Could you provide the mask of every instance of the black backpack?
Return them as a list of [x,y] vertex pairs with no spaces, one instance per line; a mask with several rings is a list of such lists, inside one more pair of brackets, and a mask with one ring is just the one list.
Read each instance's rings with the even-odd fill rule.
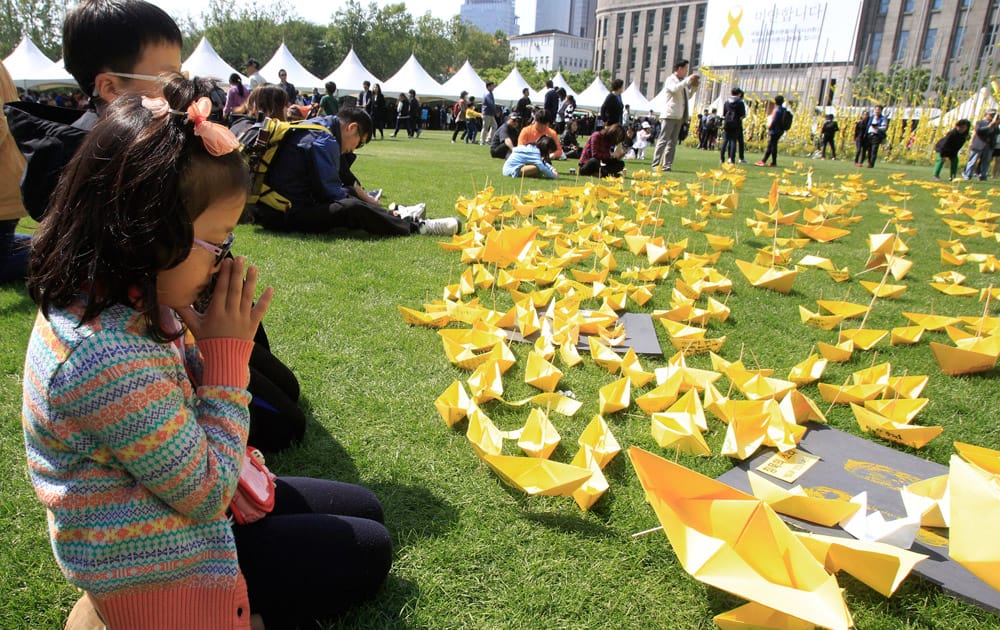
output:
[[792,126],[794,119],[792,112],[786,108],[782,108],[782,113],[781,126],[783,131],[788,131]]
[[56,107],[20,101],[4,104],[4,111],[11,134],[19,149],[26,159],[26,168],[21,183],[22,201],[30,216],[37,221],[41,220],[48,206],[50,198],[63,171],[87,135],[87,129],[71,126],[84,113],[79,110]]
[[723,119],[726,127],[732,129],[738,127],[741,119],[738,110],[739,106],[737,102],[727,102],[724,104],[723,113]]

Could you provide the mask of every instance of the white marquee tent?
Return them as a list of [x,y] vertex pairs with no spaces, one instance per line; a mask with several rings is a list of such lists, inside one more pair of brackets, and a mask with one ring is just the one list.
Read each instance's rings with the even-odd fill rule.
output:
[[411,89],[415,90],[418,98],[454,98],[451,94],[443,90],[441,85],[430,76],[417,60],[415,56],[412,54],[395,75],[386,80],[382,86],[382,90],[388,102],[395,99],[399,93],[406,93]]
[[31,39],[25,36],[15,49],[2,62],[16,85],[26,88],[47,85],[76,85],[75,80],[64,68],[44,55]]
[[338,90],[342,93],[361,92],[364,81],[368,81],[373,85],[381,82],[363,64],[352,47],[342,63],[329,75],[323,79],[323,83],[332,82],[336,83]]
[[990,88],[985,85],[968,99],[959,104],[954,108],[930,120],[929,125],[940,126],[949,129],[960,119],[968,119],[974,124],[983,117],[986,109],[998,107],[997,101],[993,98]]
[[566,91],[567,95],[577,96],[576,92],[572,89],[566,81],[560,70],[552,79],[553,83],[556,88],[562,87]]
[[508,76],[498,85],[494,88],[494,97],[497,102],[509,102],[512,104],[516,103],[522,96],[522,92],[525,87],[531,90],[530,86],[518,70],[516,66],[514,66]]
[[[486,88],[485,83],[473,68],[467,59],[460,69],[449,79],[442,86],[442,90],[447,94],[452,94],[451,99],[457,100],[462,91],[467,91],[471,96],[475,96],[478,102],[481,102],[486,93]],[[494,100],[496,96],[494,92]]]
[[576,98],[578,108],[584,108],[594,110],[600,109],[606,97],[610,92],[605,85],[601,82],[600,78],[595,78],[593,82],[582,92]]
[[301,91],[324,87],[324,82],[304,68],[295,58],[289,50],[283,41],[272,57],[261,69],[260,73],[268,83],[279,83],[279,70],[285,69],[287,73],[287,80]]
[[628,105],[633,116],[647,113],[651,108],[651,104],[643,95],[634,81],[622,92],[622,100],[624,105]]
[[246,76],[238,72],[221,58],[208,40],[203,36],[200,42],[188,58],[182,63],[182,70],[188,73],[192,77],[210,77],[218,80],[223,84],[227,84],[231,74],[235,73],[239,75],[244,84],[249,88],[249,82]]

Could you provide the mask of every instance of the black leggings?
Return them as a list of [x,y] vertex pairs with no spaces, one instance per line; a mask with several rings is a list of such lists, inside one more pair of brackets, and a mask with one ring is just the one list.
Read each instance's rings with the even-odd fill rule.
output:
[[383,509],[374,494],[360,486],[327,480],[283,476],[277,480],[275,508],[268,516],[254,523],[233,526],[240,567],[246,581],[252,614],[261,614],[268,630],[277,630],[334,618],[349,608],[375,595],[385,580],[392,562],[392,543],[384,522]]
[[602,163],[598,158],[592,158],[587,161],[579,164],[579,171],[580,175],[605,177],[618,175],[625,167],[624,161],[614,158],[608,158]]
[[278,452],[301,440],[305,432],[306,418],[297,403],[300,391],[299,384],[291,370],[259,343],[255,343],[249,362],[250,378],[248,389],[252,396],[249,408],[250,422],[248,443],[264,452]]

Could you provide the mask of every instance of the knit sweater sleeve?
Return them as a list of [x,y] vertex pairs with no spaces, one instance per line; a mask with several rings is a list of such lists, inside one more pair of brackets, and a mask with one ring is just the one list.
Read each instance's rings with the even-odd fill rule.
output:
[[78,431],[89,434],[106,466],[121,466],[142,486],[179,512],[199,521],[215,518],[227,509],[235,489],[244,454],[249,424],[249,393],[243,388],[230,385],[203,385],[195,394],[179,356],[171,347],[153,342],[142,335],[110,331],[100,331],[82,340],[53,377],[49,393],[51,411]]

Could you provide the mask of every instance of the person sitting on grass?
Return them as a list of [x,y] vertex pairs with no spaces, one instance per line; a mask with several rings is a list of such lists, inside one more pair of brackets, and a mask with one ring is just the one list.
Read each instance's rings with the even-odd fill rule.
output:
[[561,146],[563,150],[565,159],[579,159],[582,150],[578,143],[578,138],[577,134],[579,125],[576,120],[571,118],[565,125],[565,129],[561,138]]
[[936,143],[935,150],[938,154],[933,176],[935,180],[939,180],[945,157],[949,159],[950,173],[949,182],[957,177],[959,161],[959,152],[968,139],[971,126],[971,121],[967,119],[960,119],[951,130]]
[[255,221],[267,229],[321,233],[336,229],[359,230],[378,236],[405,236],[414,234],[451,235],[458,233],[461,225],[457,218],[425,219],[423,203],[388,211],[366,192],[350,169],[356,157],[355,152],[370,141],[373,128],[372,118],[361,108],[345,107],[335,116],[324,116],[311,119],[312,124],[322,126],[325,130],[302,128],[289,130],[282,139],[282,144],[263,181],[285,201],[258,202],[250,208]]
[[493,158],[506,159],[517,145],[517,140],[521,127],[521,120],[520,115],[516,112],[512,112],[507,119],[494,133],[491,139],[490,153]]
[[230,128],[238,137],[261,117],[282,120],[286,120],[289,109],[287,93],[277,85],[269,84],[264,84],[252,90],[249,95],[245,104],[245,111],[243,115],[231,117]]
[[[294,627],[332,618],[378,592],[392,564],[392,544],[379,500],[369,490],[349,483],[293,477],[275,480],[273,509],[253,523],[235,524],[227,516],[247,455],[249,415],[248,368],[255,332],[274,294],[268,287],[255,299],[258,271],[241,257],[227,258],[244,205],[249,177],[235,137],[226,128],[204,119],[208,99],[197,98],[196,83],[177,75],[165,84],[161,97],[124,96],[112,102],[65,170],[36,236],[30,262],[28,290],[39,309],[26,353],[22,416],[29,477],[46,509],[52,550],[65,577],[85,593],[77,608],[96,609],[103,627],[204,630]],[[202,313],[193,306],[215,277],[219,278]]]
[[514,148],[502,167],[502,174],[511,177],[532,177],[556,179],[559,175],[549,162],[555,149],[555,142],[547,135],[542,135],[533,144],[519,145]]
[[558,136],[553,128],[551,128],[552,118],[546,110],[540,108],[535,110],[534,116],[534,120],[531,124],[527,124],[521,131],[518,137],[517,145],[525,145],[534,144],[541,136],[549,136],[555,143],[555,149],[552,153],[552,159],[560,159],[563,153]]
[[627,132],[621,125],[612,123],[593,133],[586,142],[579,160],[579,171],[581,175],[605,177],[618,175],[625,169],[625,162],[613,156],[614,147],[622,143]]

